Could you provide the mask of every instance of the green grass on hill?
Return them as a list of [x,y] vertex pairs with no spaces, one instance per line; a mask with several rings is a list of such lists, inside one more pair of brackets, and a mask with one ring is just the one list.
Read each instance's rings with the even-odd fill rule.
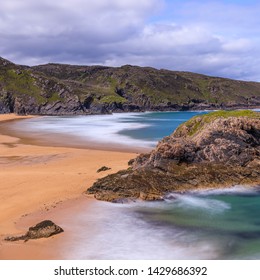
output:
[[224,111],[222,109],[221,111],[217,111],[206,114],[202,116],[196,116],[192,118],[177,128],[176,133],[181,133],[181,132],[184,128],[188,129],[188,135],[191,136],[198,132],[205,124],[209,123],[218,118],[240,117],[259,118],[260,118],[260,113],[249,110]]

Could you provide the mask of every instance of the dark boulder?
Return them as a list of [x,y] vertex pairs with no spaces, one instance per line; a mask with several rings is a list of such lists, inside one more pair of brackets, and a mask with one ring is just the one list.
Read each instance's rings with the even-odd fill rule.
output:
[[97,173],[105,171],[112,169],[106,166],[103,166],[97,170]]
[[49,237],[63,232],[64,230],[60,227],[51,221],[49,220],[45,220],[37,224],[34,227],[30,227],[26,234],[21,236],[10,236],[5,238],[6,241],[17,241],[22,240],[27,241],[30,239],[48,238]]

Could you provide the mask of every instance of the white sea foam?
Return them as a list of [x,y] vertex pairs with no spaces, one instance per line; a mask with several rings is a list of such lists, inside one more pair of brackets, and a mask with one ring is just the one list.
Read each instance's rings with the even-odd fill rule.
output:
[[120,206],[113,204],[98,202],[94,202],[91,207],[91,211],[82,212],[72,218],[70,225],[73,229],[71,233],[71,240],[68,240],[63,249],[67,254],[65,257],[69,259],[207,259],[216,258],[219,253],[219,246],[213,242],[195,239],[186,231],[173,228],[168,228],[155,226],[146,222],[135,215],[134,209],[139,204],[132,204],[132,212],[128,205]]
[[[127,113],[125,114],[102,115],[94,116],[58,117],[42,117],[40,118],[23,120],[21,124],[16,124],[16,129],[20,129],[24,132],[35,132],[46,135],[53,133],[67,135],[71,137],[75,137],[83,141],[93,141],[94,143],[107,144],[119,144],[122,146],[143,147],[153,147],[156,145],[156,141],[150,141],[132,138],[132,137],[120,134],[118,132],[125,130],[140,129],[148,127],[149,125],[133,121],[141,113]],[[132,121],[126,120],[130,118]]]
[[222,212],[226,210],[230,209],[230,205],[228,203],[215,199],[208,198],[204,197],[199,197],[195,195],[183,194],[171,194],[166,197],[166,201],[173,203],[177,206],[182,208],[191,209],[198,209],[205,210],[209,212],[216,213]]
[[229,195],[236,194],[254,194],[258,192],[259,192],[259,187],[254,187],[243,185],[234,185],[234,186],[227,188],[212,189],[196,191],[191,191],[187,193],[194,194],[196,194],[201,196],[218,195],[226,195],[231,194]]

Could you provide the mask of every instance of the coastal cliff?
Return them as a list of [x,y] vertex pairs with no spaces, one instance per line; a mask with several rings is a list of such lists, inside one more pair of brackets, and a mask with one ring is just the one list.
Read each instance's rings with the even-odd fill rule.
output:
[[93,194],[97,199],[111,201],[118,201],[126,199],[135,199],[154,200],[161,199],[163,195],[173,191],[182,191],[206,188],[214,188],[227,187],[240,184],[247,185],[253,185],[260,184],[260,113],[247,110],[241,111],[219,111],[200,116],[194,117],[177,128],[170,136],[166,137],[160,141],[155,149],[149,153],[140,155],[135,159],[131,161],[129,169],[120,171],[114,174],[109,175],[96,181],[91,188],[87,190],[87,194]]
[[216,77],[211,77],[194,73],[173,71],[148,67],[143,67],[127,65],[120,67],[90,66],[82,66],[51,63],[32,67],[15,64],[3,58],[0,58],[0,113],[15,113],[21,115],[31,114],[44,115],[75,115],[98,114],[107,114],[115,112],[167,111],[215,109],[240,108],[249,108],[260,107],[260,83],[240,81]]

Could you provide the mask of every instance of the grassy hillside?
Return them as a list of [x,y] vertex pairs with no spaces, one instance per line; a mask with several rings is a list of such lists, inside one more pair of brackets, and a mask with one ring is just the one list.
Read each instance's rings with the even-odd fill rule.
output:
[[91,66],[87,67],[83,66],[49,64],[47,65],[37,66],[34,68],[48,75],[52,75],[69,83],[80,86],[83,90],[83,94],[87,93],[97,98],[106,96],[106,100],[111,100],[111,102],[123,102],[127,100],[142,107],[152,108],[163,107],[174,108],[180,106],[189,108],[198,104],[204,104],[205,107],[214,105],[218,107],[241,105],[251,105],[260,103],[260,83],[238,81],[222,78],[210,77],[198,74],[165,70],[159,70],[152,68],[126,65],[121,67],[111,67]]
[[127,65],[120,67],[86,66],[79,66],[56,64],[49,64],[32,67],[16,65],[1,58],[0,63],[0,112],[14,111],[18,113],[53,114],[86,114],[151,110],[183,110],[255,107],[260,106],[260,83],[239,81],[185,72],[179,72]]

